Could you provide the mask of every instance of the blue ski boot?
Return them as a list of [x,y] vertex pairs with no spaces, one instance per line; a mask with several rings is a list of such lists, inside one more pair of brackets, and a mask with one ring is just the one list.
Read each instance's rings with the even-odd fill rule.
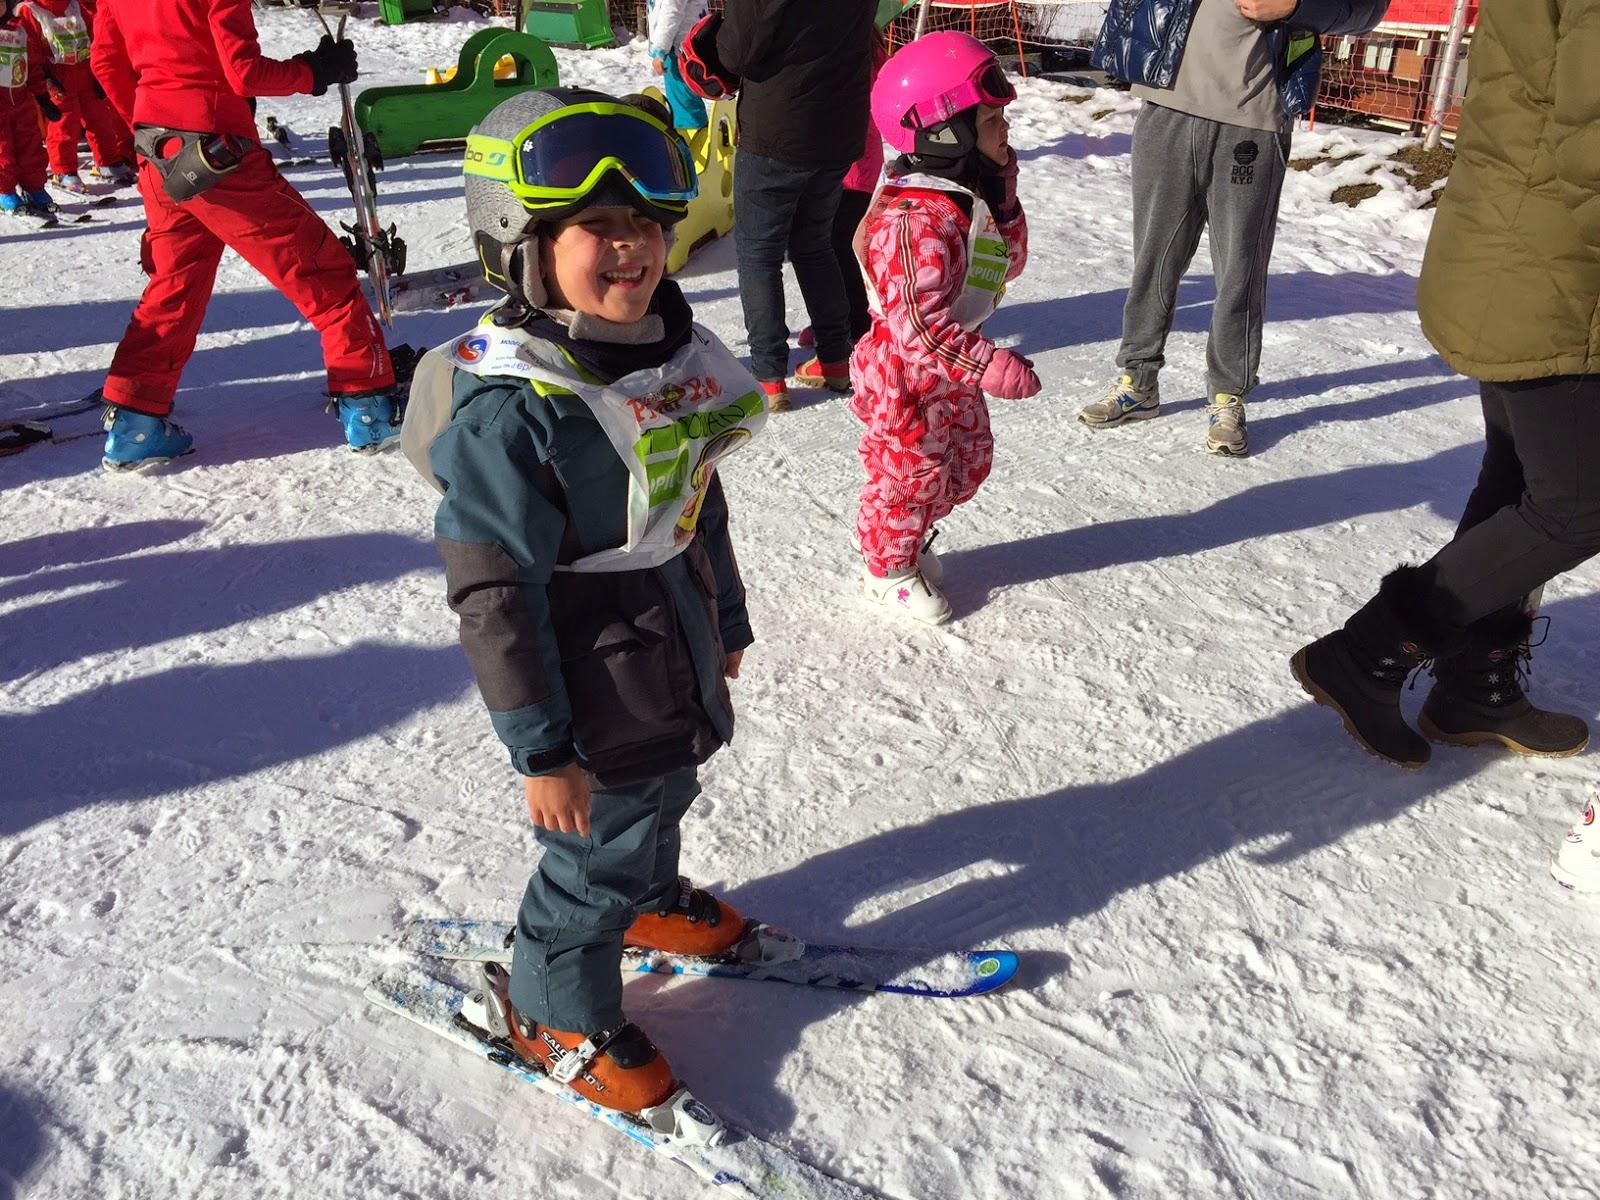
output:
[[380,393],[336,397],[338,415],[350,448],[359,453],[373,453],[400,434],[400,420],[399,403],[394,393]]
[[105,411],[103,426],[107,432],[102,467],[109,472],[140,473],[162,466],[173,459],[192,452],[194,439],[184,430],[168,420],[109,404]]
[[0,212],[8,215],[16,213],[22,208],[23,200],[13,191],[12,193],[0,195]]

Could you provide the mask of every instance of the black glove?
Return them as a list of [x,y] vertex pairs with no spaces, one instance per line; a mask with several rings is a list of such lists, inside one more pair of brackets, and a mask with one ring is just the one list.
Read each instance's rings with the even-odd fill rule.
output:
[[39,108],[47,121],[54,122],[61,120],[63,115],[61,110],[54,100],[44,93],[37,93],[35,97]]
[[319,96],[324,94],[329,86],[353,82],[358,74],[356,53],[353,43],[347,39],[334,40],[330,35],[324,34],[315,49],[297,54],[294,58],[305,63],[311,69],[313,77],[312,95]]

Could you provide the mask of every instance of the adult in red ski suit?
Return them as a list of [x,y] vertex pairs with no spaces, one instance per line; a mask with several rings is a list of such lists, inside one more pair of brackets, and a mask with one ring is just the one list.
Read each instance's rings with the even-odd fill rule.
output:
[[181,370],[192,355],[224,247],[231,247],[290,299],[321,336],[329,393],[339,397],[390,390],[395,378],[384,339],[359,286],[353,260],[330,229],[279,173],[268,152],[260,146],[248,97],[322,94],[330,84],[355,78],[355,55],[349,43],[325,37],[317,49],[283,62],[261,55],[249,0],[102,0],[93,46],[95,72],[116,111],[132,125],[228,135],[246,149],[241,163],[206,190],[178,204],[168,196],[157,168],[141,156],[138,183],[149,221],[141,252],[149,281],[114,357],[103,390],[109,403],[162,418],[170,412]]
[[28,35],[21,25],[19,16],[11,10],[10,0],[0,0],[0,195],[11,197],[19,186],[28,194],[37,194],[46,187],[47,159],[39,128],[40,98],[44,97],[43,74],[31,67]]
[[85,131],[96,167],[131,166],[134,158],[132,136],[127,123],[112,110],[91,70],[91,42],[96,22],[92,0],[26,0],[17,7],[24,27],[28,32],[35,63],[40,69],[51,99],[61,115],[50,120],[46,137],[51,172],[60,176],[75,176],[79,170],[78,144]]
[[994,224],[984,203],[967,189],[946,180],[917,176],[884,185],[867,216],[862,256],[866,276],[876,294],[870,331],[856,346],[851,360],[852,412],[867,425],[858,450],[868,478],[862,491],[857,526],[863,556],[873,575],[892,576],[913,569],[930,527],[973,496],[991,471],[993,448],[987,405],[980,383],[997,350],[977,327],[965,328],[958,318],[973,307],[969,263],[974,212],[1004,243],[1009,263],[1002,269],[1007,282],[1021,273],[1027,258],[1027,225],[1019,205],[1005,222]]

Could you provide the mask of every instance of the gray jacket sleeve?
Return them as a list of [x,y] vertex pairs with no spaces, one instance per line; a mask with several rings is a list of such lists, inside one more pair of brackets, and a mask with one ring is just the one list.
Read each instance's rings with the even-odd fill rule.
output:
[[729,511],[719,475],[714,474],[701,510],[698,530],[716,577],[718,592],[719,630],[725,651],[730,654],[747,647],[754,642],[746,605],[746,594],[739,571],[729,533]]
[[495,729],[522,775],[545,774],[575,760],[570,711],[545,589],[556,562],[567,518],[530,482],[545,470],[530,426],[515,416],[521,384],[511,382],[483,387],[484,381],[465,377],[479,391],[437,439],[430,450],[431,465],[445,493],[435,516],[436,541],[445,563],[449,603],[460,619],[461,641]]
[[1333,35],[1364,34],[1374,28],[1382,20],[1391,0],[1300,0],[1298,9],[1283,22],[1293,29]]

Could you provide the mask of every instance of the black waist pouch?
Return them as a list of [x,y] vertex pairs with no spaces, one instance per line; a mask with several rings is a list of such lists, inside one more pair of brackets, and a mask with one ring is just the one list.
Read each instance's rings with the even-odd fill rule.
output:
[[135,146],[139,154],[153,165],[162,178],[164,190],[174,202],[180,203],[206,191],[239,166],[247,152],[257,144],[252,141],[223,133],[204,133],[141,125],[135,129]]

